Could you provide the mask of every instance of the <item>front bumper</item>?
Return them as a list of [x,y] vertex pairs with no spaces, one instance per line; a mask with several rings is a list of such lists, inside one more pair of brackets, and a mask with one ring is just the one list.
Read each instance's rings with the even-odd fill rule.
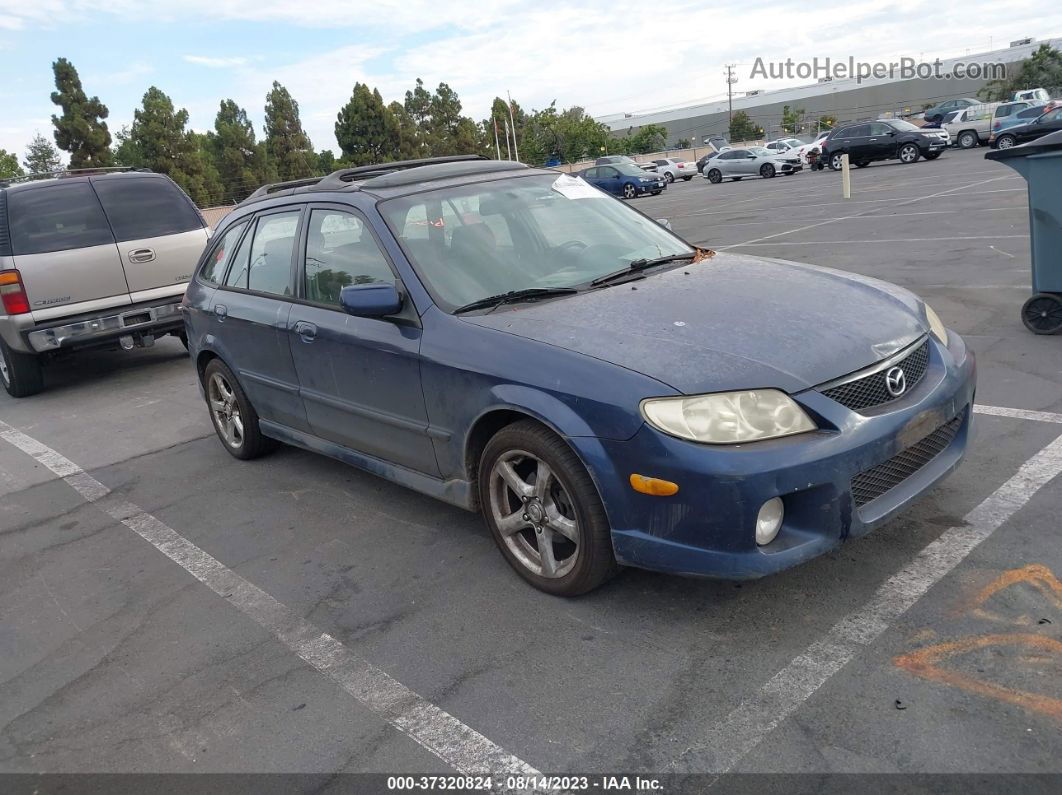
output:
[[[961,463],[969,439],[976,377],[974,357],[957,335],[951,334],[948,347],[932,341],[926,375],[900,400],[858,414],[812,389],[793,396],[819,424],[819,431],[788,438],[731,447],[701,445],[673,438],[645,425],[629,441],[600,441],[602,455],[589,462],[609,515],[616,559],[627,565],[675,573],[741,579],[754,578],[789,568],[839,546],[846,538],[861,536],[888,521]],[[852,496],[852,479],[908,450],[958,417],[944,450],[879,496],[858,507]],[[755,518],[763,503],[774,497],[782,497],[786,515],[777,539],[762,548],[754,543]],[[626,484],[632,472],[679,483],[679,492],[671,497],[654,497],[635,492]]]
[[650,183],[639,182],[636,186],[639,194],[650,193],[656,191],[661,191],[666,189],[667,185],[666,180],[662,179],[657,179]]
[[126,335],[163,334],[182,329],[183,321],[179,301],[146,306],[128,307],[119,312],[93,317],[80,318],[76,321],[35,328],[24,334],[29,346],[36,352],[40,353],[68,348],[85,347],[106,343]]

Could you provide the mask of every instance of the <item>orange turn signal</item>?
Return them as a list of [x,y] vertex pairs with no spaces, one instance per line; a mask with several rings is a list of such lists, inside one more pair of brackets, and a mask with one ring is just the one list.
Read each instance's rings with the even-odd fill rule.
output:
[[679,491],[679,487],[676,483],[656,478],[643,476],[638,474],[631,474],[629,480],[632,487],[635,491],[653,496],[671,496],[675,494]]

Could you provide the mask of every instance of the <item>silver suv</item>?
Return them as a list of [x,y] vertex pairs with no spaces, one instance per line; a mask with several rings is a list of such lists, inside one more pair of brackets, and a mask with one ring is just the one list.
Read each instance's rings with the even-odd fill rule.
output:
[[44,179],[0,182],[0,382],[14,398],[34,394],[43,388],[42,365],[61,353],[96,346],[129,348],[152,345],[159,335],[183,333],[180,299],[211,232],[192,200],[170,178],[151,172],[104,170],[66,172]]

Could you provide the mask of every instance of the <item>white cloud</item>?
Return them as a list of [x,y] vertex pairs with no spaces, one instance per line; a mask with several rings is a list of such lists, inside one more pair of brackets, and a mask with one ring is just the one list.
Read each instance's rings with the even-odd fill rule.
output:
[[186,62],[211,68],[228,68],[245,65],[249,60],[243,57],[221,57],[190,55],[186,54],[181,57]]

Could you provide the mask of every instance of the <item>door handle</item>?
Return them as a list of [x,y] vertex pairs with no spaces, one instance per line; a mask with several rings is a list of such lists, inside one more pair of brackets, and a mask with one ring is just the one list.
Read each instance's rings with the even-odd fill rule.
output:
[[227,308],[225,305],[217,304],[212,308],[215,315],[219,321],[224,321],[227,316]]
[[149,248],[143,248],[130,251],[128,254],[128,259],[134,263],[147,263],[155,260],[156,256],[155,252]]
[[303,342],[310,343],[315,340],[317,332],[317,327],[312,323],[305,321],[297,321],[294,326],[295,333],[299,335]]

